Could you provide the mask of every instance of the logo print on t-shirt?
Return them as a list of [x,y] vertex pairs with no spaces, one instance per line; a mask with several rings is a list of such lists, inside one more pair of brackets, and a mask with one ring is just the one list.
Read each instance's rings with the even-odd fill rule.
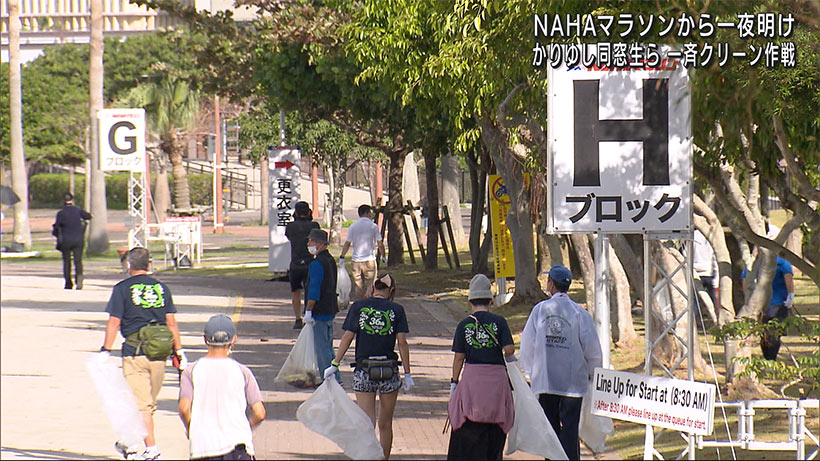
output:
[[359,319],[359,328],[365,331],[367,334],[383,336],[393,334],[393,323],[395,320],[395,312],[392,310],[383,311],[368,307],[361,308]]
[[138,283],[130,286],[132,303],[136,306],[144,309],[157,308],[165,307],[164,290],[161,284],[157,283],[152,285]]
[[465,326],[465,342],[471,347],[477,349],[495,347],[496,345],[494,341],[486,329],[491,329],[496,338],[498,335],[498,326],[494,323],[483,323],[481,328],[477,328],[476,323],[467,323]]

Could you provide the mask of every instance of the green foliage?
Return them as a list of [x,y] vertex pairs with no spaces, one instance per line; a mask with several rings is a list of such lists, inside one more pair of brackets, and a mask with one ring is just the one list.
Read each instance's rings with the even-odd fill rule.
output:
[[799,382],[807,385],[813,390],[820,387],[820,348],[816,347],[820,342],[820,322],[810,322],[800,316],[791,316],[782,321],[775,319],[765,323],[749,318],[744,318],[713,328],[710,333],[714,335],[716,341],[721,342],[728,340],[743,340],[753,337],[764,337],[765,333],[778,336],[797,331],[804,340],[815,346],[809,355],[793,357],[791,361],[781,361],[767,360],[759,356],[745,357],[735,357],[735,361],[746,367],[738,376],[754,376],[779,380],[785,382],[784,388]]
[[[36,207],[62,207],[64,194],[69,192],[69,175],[60,173],[44,173],[32,175],[29,179],[29,189],[31,204]],[[127,190],[129,175],[125,172],[105,175],[107,205],[109,209],[128,209],[128,194]],[[75,174],[75,203],[80,205],[84,202],[85,180],[85,174]]]

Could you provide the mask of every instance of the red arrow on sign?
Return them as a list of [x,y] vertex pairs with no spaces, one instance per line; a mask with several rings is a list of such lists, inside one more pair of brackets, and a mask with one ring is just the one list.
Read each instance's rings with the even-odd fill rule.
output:
[[288,169],[295,165],[295,164],[288,160],[280,162],[280,161],[275,162],[275,168],[283,168]]

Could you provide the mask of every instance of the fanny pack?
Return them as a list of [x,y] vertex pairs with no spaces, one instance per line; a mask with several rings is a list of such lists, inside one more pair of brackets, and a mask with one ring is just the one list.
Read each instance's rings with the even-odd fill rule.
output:
[[136,348],[135,355],[144,355],[150,360],[164,360],[173,353],[173,334],[167,326],[156,321],[153,321],[136,332],[131,334],[126,338],[125,344],[129,345]]
[[375,356],[363,360],[358,363],[358,367],[366,370],[371,380],[381,381],[390,379],[398,373],[398,361],[395,359],[389,359],[385,356]]

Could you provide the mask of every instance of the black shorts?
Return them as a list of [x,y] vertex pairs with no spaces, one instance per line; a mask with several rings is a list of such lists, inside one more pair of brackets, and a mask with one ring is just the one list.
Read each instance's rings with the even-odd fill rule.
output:
[[289,269],[288,275],[292,293],[293,292],[303,289],[308,276],[309,265],[292,265]]

